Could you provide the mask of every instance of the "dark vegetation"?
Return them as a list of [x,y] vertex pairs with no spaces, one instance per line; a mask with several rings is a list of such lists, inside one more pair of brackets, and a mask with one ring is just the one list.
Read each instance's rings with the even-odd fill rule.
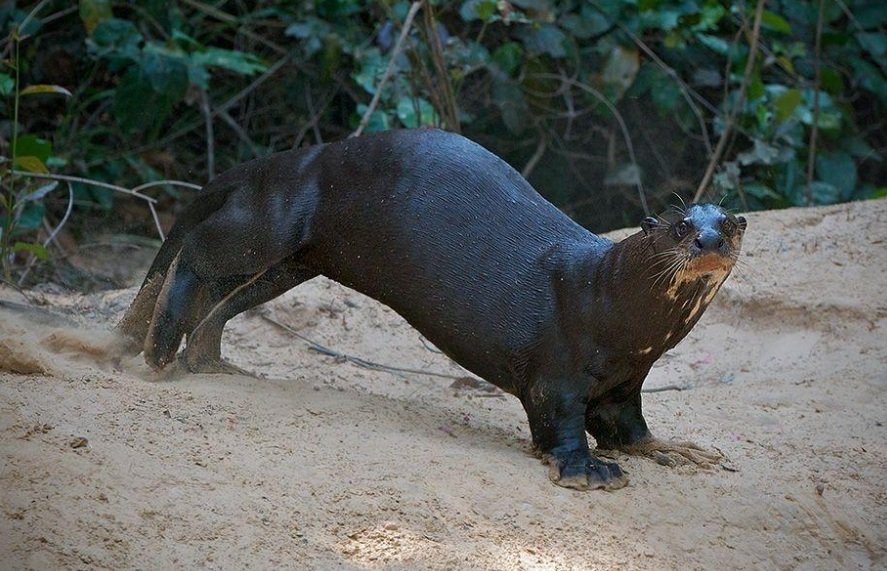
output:
[[596,231],[638,223],[646,208],[655,213],[678,201],[704,197],[744,210],[833,203],[885,195],[887,177],[882,157],[887,146],[887,4],[881,0],[753,0],[738,3],[710,0],[527,0],[407,1],[86,0],[0,5],[2,65],[0,72],[0,233],[0,251],[6,280],[50,279],[65,253],[98,229],[134,241],[154,238],[195,191],[171,180],[199,184],[233,165],[276,151],[344,138],[354,132],[429,125],[462,132],[507,159],[547,197],[582,224]]

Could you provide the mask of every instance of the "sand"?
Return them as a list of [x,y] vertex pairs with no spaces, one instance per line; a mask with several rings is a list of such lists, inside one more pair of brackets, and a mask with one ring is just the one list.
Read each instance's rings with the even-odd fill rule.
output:
[[[887,560],[887,199],[824,208],[752,213],[741,263],[690,336],[657,363],[645,387],[674,389],[644,395],[647,422],[658,437],[689,440],[727,455],[722,467],[664,466],[645,458],[614,455],[629,475],[630,485],[616,492],[578,492],[554,486],[532,454],[525,416],[517,400],[472,377],[438,353],[390,309],[326,279],[316,279],[228,325],[222,350],[228,359],[262,377],[152,373],[138,358],[116,363],[101,358],[109,327],[121,316],[136,289],[83,296],[43,291],[30,294],[50,310],[70,314],[78,326],[57,328],[0,308],[0,569],[363,569],[500,570],[671,569],[884,569]],[[268,321],[267,316],[330,349],[378,363],[448,375],[443,377],[369,369],[310,349],[307,343]],[[15,291],[0,290],[1,299],[23,302]]]

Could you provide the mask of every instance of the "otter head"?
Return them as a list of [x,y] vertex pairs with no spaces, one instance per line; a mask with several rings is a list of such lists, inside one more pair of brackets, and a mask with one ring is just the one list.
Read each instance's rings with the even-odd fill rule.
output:
[[745,218],[733,215],[715,204],[693,204],[680,212],[680,218],[671,222],[651,217],[645,218],[641,225],[645,235],[650,239],[655,258],[651,263],[657,283],[663,283],[672,288],[684,283],[701,279],[713,279],[720,282],[729,274],[739,255],[743,235],[747,225]]

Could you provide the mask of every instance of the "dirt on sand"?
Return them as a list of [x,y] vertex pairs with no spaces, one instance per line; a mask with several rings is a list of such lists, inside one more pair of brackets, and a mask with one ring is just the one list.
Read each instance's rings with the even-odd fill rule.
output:
[[[630,476],[630,486],[614,492],[576,492],[550,484],[544,467],[531,454],[526,418],[517,400],[471,377],[438,353],[390,309],[330,281],[318,278],[228,325],[223,346],[225,357],[262,377],[154,374],[137,358],[120,363],[101,361],[107,333],[134,295],[134,289],[85,296],[32,292],[49,310],[71,314],[80,328],[54,328],[0,308],[0,569],[300,569],[561,570],[610,569],[884,569],[887,562],[887,199],[825,208],[752,213],[740,265],[690,336],[656,365],[645,387],[669,389],[644,395],[647,420],[657,437],[691,440],[728,457],[719,468],[667,467],[645,458],[614,455]],[[377,363],[450,375],[442,377],[362,367],[347,359],[319,352],[265,318],[270,317],[325,347]],[[23,302],[16,292],[0,289],[0,298]]]

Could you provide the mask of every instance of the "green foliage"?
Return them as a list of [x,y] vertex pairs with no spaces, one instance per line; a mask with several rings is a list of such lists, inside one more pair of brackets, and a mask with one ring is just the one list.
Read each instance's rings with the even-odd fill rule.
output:
[[[56,187],[26,176],[10,176],[10,167],[33,174],[62,172],[129,187],[169,177],[202,182],[211,174],[261,154],[345,137],[370,112],[365,131],[432,126],[460,130],[498,153],[520,170],[528,166],[532,184],[581,222],[598,230],[635,221],[641,216],[634,186],[642,181],[653,209],[663,209],[675,193],[691,197],[727,124],[731,126],[709,197],[725,196],[730,206],[753,209],[829,203],[883,196],[887,174],[882,156],[887,140],[884,122],[887,94],[887,3],[861,0],[819,3],[802,0],[771,0],[763,11],[759,50],[750,50],[755,5],[713,0],[476,0],[423,2],[398,53],[394,48],[412,4],[406,0],[246,3],[80,0],[77,12],[61,0],[52,0],[32,15],[14,6],[0,9],[3,31],[26,34],[21,53],[0,70],[0,133],[7,144],[3,151],[4,265],[36,252],[13,244],[38,244],[44,220],[59,221],[66,202],[53,198]],[[75,211],[125,224],[140,224],[115,214],[134,200],[104,188],[74,183]],[[162,208],[174,209],[182,195],[167,187],[158,193]],[[817,57],[817,22],[822,19],[821,50]],[[744,77],[748,57],[753,57],[751,76]],[[393,57],[392,74],[381,81]]]

